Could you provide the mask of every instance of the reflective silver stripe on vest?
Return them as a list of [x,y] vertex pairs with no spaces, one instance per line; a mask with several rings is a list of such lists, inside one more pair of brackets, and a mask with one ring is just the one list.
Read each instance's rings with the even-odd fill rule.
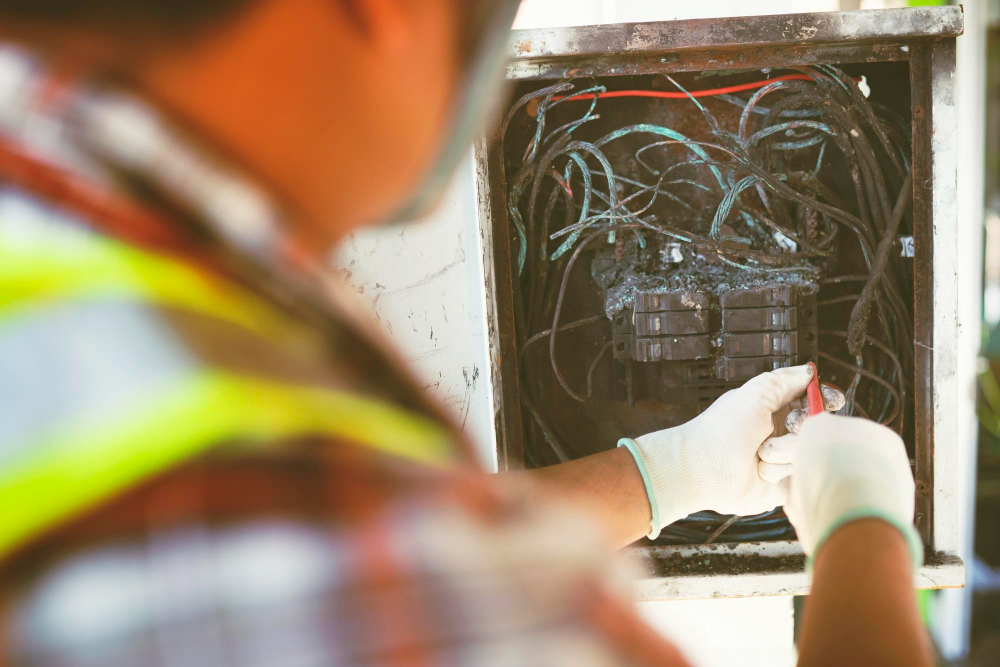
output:
[[195,369],[197,362],[179,339],[163,326],[155,310],[140,303],[95,301],[44,306],[0,324],[0,467],[12,466],[27,447],[51,438],[62,429],[95,427],[146,404],[153,397],[179,381]]

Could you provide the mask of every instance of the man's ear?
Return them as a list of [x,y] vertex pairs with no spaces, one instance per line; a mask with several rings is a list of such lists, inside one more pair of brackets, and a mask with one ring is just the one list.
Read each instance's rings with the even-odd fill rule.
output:
[[362,32],[364,38],[372,42],[377,48],[398,51],[410,46],[414,38],[414,29],[404,5],[406,0],[335,0],[338,4],[342,4],[353,21]]

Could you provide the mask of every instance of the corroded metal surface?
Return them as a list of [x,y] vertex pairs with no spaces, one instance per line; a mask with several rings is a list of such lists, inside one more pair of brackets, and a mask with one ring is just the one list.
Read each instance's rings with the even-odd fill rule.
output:
[[484,256],[484,269],[490,280],[487,299],[489,307],[487,314],[490,339],[491,372],[494,388],[499,471],[508,471],[523,468],[525,459],[521,391],[518,369],[519,357],[516,345],[515,300],[505,193],[507,188],[498,132],[493,136],[482,139],[476,151],[478,189],[480,201],[480,224],[483,236],[483,245],[492,251],[492,257]]
[[917,484],[916,507],[916,525],[925,544],[930,544],[932,539],[933,441],[932,433],[933,409],[931,378],[933,370],[933,286],[931,269],[933,260],[932,229],[933,180],[931,170],[932,91],[931,86],[931,45],[916,45],[911,62],[912,167],[913,179],[914,287],[914,330],[915,476]]
[[960,6],[937,7],[707,19],[514,31],[510,45],[509,79],[536,79],[593,76],[645,74],[664,72],[792,66],[822,63],[876,62],[908,59],[910,44],[929,39],[953,38],[963,31],[963,14]]
[[955,447],[948,441],[956,431],[954,403],[957,391],[955,384],[957,329],[957,245],[954,80],[956,54],[954,40],[941,40],[915,45],[911,68],[912,90],[915,272],[914,280],[915,330],[915,475],[917,487],[917,525],[925,542],[937,549],[952,550],[957,547],[955,489]]
[[507,77],[513,80],[534,80],[585,77],[632,75],[713,70],[729,70],[753,68],[773,68],[849,62],[857,63],[901,61],[909,58],[910,45],[895,43],[865,43],[861,44],[832,44],[801,46],[757,46],[734,50],[709,49],[696,51],[636,54],[632,53],[609,56],[587,56],[578,58],[522,59],[513,60],[508,66]]
[[512,59],[525,59],[593,56],[723,49],[745,49],[757,46],[768,47],[838,43],[858,44],[866,42],[911,41],[915,39],[955,37],[963,31],[963,16],[961,6],[937,7],[721,18],[643,23],[632,23],[566,28],[523,30],[513,32],[510,46]]
[[[804,595],[809,593],[810,579],[804,568],[805,558],[798,543],[779,541],[716,545],[657,547],[637,547],[629,550],[646,569],[647,576],[635,585],[635,594],[638,600],[699,599],[767,596]],[[948,553],[929,552],[916,574],[914,585],[921,589],[932,589],[962,587],[964,580],[964,567],[960,558]]]

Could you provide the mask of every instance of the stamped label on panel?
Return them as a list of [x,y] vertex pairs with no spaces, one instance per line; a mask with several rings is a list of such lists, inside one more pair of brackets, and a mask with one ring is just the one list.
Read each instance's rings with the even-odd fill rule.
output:
[[914,240],[912,235],[910,236],[901,236],[898,240],[901,246],[901,257],[910,258],[914,257]]

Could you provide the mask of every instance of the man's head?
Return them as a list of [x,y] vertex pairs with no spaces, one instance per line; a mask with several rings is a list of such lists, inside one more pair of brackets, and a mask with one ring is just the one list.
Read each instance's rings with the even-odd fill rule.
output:
[[299,231],[318,249],[357,225],[380,220],[396,211],[423,182],[445,143],[463,92],[462,79],[479,26],[488,26],[489,5],[511,5],[510,0],[261,0],[156,0],[144,3],[127,0],[0,0],[0,19],[8,37],[41,48],[56,69],[77,77],[112,75],[125,80],[275,190],[299,221]]

